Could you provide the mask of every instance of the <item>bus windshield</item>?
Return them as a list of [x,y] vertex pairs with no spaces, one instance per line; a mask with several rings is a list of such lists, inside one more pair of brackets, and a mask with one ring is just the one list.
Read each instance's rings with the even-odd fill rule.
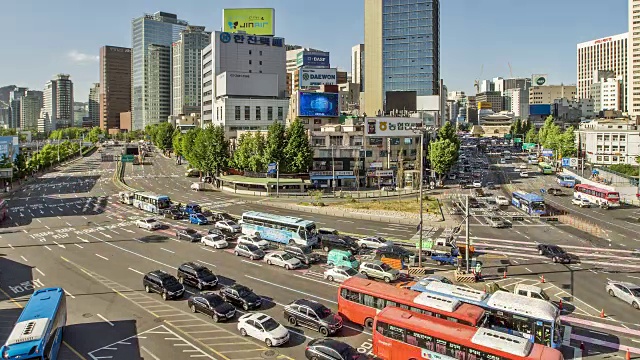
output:
[[532,202],[531,204],[531,208],[534,210],[545,210],[545,204],[541,202]]
[[612,193],[608,193],[607,196],[608,199],[619,199],[619,194],[616,192],[610,192]]

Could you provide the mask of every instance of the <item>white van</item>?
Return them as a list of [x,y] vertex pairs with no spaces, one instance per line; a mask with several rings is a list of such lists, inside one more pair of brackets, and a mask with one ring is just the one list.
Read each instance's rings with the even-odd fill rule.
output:
[[550,301],[549,297],[540,287],[533,285],[517,284],[514,289],[514,293],[520,295],[532,298],[545,300],[546,301]]

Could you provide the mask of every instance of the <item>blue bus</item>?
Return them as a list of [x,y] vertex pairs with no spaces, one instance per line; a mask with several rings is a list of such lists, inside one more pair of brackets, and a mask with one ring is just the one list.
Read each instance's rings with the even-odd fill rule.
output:
[[572,188],[576,185],[576,180],[573,176],[561,174],[556,175],[557,182],[561,187],[565,187]]
[[314,222],[295,217],[275,215],[271,214],[252,211],[249,211],[242,214],[242,218],[240,224],[242,229],[242,233],[246,235],[256,235],[263,239],[283,244],[295,244],[312,246],[318,242],[316,226]]
[[543,197],[532,193],[512,192],[512,198],[511,203],[516,207],[526,212],[530,215],[546,215],[546,208]]
[[440,296],[444,296],[450,299],[482,307],[488,315],[486,327],[498,331],[527,338],[531,342],[557,348],[562,346],[562,327],[559,308],[548,301],[524,296],[504,291],[497,291],[493,294],[489,294],[483,291],[467,287],[433,281],[425,285],[410,289]]
[[66,324],[67,316],[65,291],[61,288],[43,288],[34,292],[24,308],[6,342],[0,349],[1,359],[15,359],[26,360],[30,359],[47,360],[56,360],[62,343],[63,329]]

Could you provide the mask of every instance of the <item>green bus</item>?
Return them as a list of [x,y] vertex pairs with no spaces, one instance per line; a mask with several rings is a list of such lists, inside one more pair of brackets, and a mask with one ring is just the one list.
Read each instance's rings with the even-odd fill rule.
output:
[[553,174],[553,167],[549,164],[545,162],[540,162],[538,165],[539,169],[542,174]]

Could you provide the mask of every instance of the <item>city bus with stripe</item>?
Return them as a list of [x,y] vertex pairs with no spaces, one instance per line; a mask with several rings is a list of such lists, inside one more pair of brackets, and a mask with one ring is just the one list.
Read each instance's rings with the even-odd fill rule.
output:
[[316,226],[314,222],[309,220],[305,220],[301,218],[288,216],[283,216],[253,211],[243,212],[240,224],[242,229],[242,233],[246,235],[254,235],[266,240],[282,244],[294,244],[311,246],[318,243],[318,239]]
[[450,360],[564,360],[561,351],[539,344],[534,344],[520,337],[499,332],[485,328],[477,328],[463,324],[455,323],[394,307],[388,307],[376,315],[374,325],[372,340],[373,354],[383,360],[429,359]]
[[156,194],[147,192],[134,193],[133,206],[139,209],[156,214],[159,214],[163,209],[169,209],[171,205],[171,201],[169,196]]
[[620,207],[620,197],[619,192],[586,184],[579,184],[574,187],[574,198],[579,199],[587,199],[590,203],[595,204],[599,206],[607,208],[612,207]]
[[483,291],[463,286],[454,285],[438,282],[431,282],[423,288],[423,292],[444,297],[480,307],[488,314],[487,327],[494,330],[526,338],[532,342],[559,349],[562,345],[562,327],[559,310],[555,305],[548,301],[533,298],[504,291],[498,291],[492,294],[488,294]]
[[559,186],[564,187],[573,188],[576,184],[576,178],[570,175],[563,174],[559,174],[557,175],[556,176],[556,180],[559,185]]
[[546,206],[543,197],[535,194],[529,193],[517,192],[513,192],[511,201],[512,205],[530,215],[546,215]]
[[368,328],[372,328],[375,315],[386,307],[397,307],[425,315],[444,319],[448,321],[477,327],[484,326],[486,319],[485,312],[482,308],[440,295],[420,293],[407,289],[398,288],[391,285],[359,277],[352,277],[341,283],[338,292],[338,311],[341,316],[355,323]]
[[29,299],[5,343],[0,349],[0,355],[2,359],[15,359],[26,360],[30,359],[43,360],[58,360],[58,353],[62,343],[63,330],[67,320],[66,297],[63,288],[44,288],[35,291]]
[[549,174],[553,174],[553,167],[549,164],[545,162],[540,162],[538,165],[540,172],[541,173],[546,175]]

